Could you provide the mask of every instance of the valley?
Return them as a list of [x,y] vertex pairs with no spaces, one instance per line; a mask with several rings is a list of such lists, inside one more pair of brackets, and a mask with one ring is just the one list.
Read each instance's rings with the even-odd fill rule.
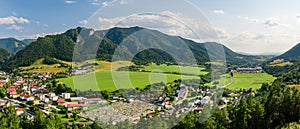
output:
[[[3,49],[1,68],[4,72],[3,77],[3,86],[0,93],[10,98],[2,101],[12,102],[20,107],[16,110],[25,110],[32,113],[35,106],[48,116],[51,112],[57,115],[64,123],[71,124],[71,123],[91,125],[99,120],[106,126],[114,116],[119,116],[114,122],[121,124],[128,121],[128,126],[134,127],[134,123],[145,124],[141,118],[148,120],[162,119],[175,116],[189,116],[183,119],[188,121],[206,112],[203,108],[215,102],[216,112],[222,111],[237,116],[235,109],[242,110],[242,106],[253,104],[265,109],[274,103],[266,103],[261,98],[279,94],[269,94],[270,91],[275,92],[285,90],[283,94],[297,97],[299,86],[299,69],[298,65],[300,61],[295,54],[288,52],[280,56],[252,55],[243,55],[235,52],[220,43],[211,42],[199,43],[181,37],[171,36],[157,31],[139,27],[121,28],[114,28],[96,31],[95,30],[79,27],[71,29],[62,34],[46,36],[38,39],[14,54],[8,54],[7,50]],[[127,40],[128,36],[132,44],[138,45],[142,42],[157,45],[157,49],[146,49],[136,54],[130,61],[125,57],[136,52],[128,46],[122,46],[126,49],[121,51],[122,55],[116,55],[121,59],[113,60],[114,52],[123,40]],[[179,53],[185,51],[176,45],[171,46],[172,43],[184,43],[188,45],[196,61],[192,64],[188,63],[190,56],[183,60],[177,60],[169,54],[160,49],[167,47]],[[224,48],[224,54],[216,52],[208,55],[206,49],[207,45],[215,49]],[[142,30],[143,37],[131,36],[129,35]],[[91,52],[98,44],[99,48],[96,53]],[[95,32],[90,37],[86,37],[91,31]],[[179,128],[184,124],[180,123],[175,127]],[[178,54],[174,57],[180,57],[184,54]],[[217,119],[216,113],[211,118]],[[80,45],[78,49],[74,49],[76,45]],[[208,118],[207,122],[215,121]],[[131,39],[143,38],[137,41]],[[101,35],[105,31],[108,35]],[[100,45],[95,42],[101,40]],[[219,61],[226,58],[225,62]],[[39,114],[38,109],[34,114]],[[257,119],[263,121],[263,117]],[[248,109],[253,112],[257,110]],[[280,101],[279,105],[285,102]],[[223,118],[223,114],[218,114]],[[277,85],[286,85],[281,87]],[[228,118],[233,120],[237,118]],[[265,115],[264,117],[272,117]]]

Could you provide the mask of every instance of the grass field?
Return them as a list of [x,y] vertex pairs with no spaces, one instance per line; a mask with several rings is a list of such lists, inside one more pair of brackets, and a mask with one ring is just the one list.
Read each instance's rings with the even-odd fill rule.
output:
[[[116,71],[118,68],[123,67],[129,65],[133,65],[132,63],[123,61],[110,63],[112,62],[97,61],[98,65],[95,72],[84,75],[76,76],[65,78],[59,79],[59,81],[64,83],[68,86],[74,89],[85,90],[90,90],[88,89],[97,90],[104,90],[113,91],[117,89],[136,88],[143,88],[148,85],[150,84],[162,82],[166,83],[169,82],[173,81],[177,79],[196,79],[200,77],[194,76],[183,76],[176,74],[152,73],[154,72],[136,72],[120,71]],[[161,65],[163,66],[152,67],[152,70],[156,69],[169,70],[168,72],[174,72],[174,70],[176,70],[175,66],[171,66],[172,67],[168,68],[169,66],[165,66]],[[131,78],[129,79],[129,81],[127,77]],[[203,68],[200,70],[204,70]],[[115,74],[111,73],[114,72]],[[112,80],[117,80],[115,81]]]
[[[93,90],[105,90],[112,91],[117,89],[136,88],[143,88],[147,85],[155,83],[164,82],[164,83],[173,81],[174,80],[179,79],[182,77],[180,75],[170,74],[155,73],[143,72],[129,72],[129,78],[130,78],[129,82],[125,75],[128,75],[128,72],[119,71],[115,71],[116,73],[114,77],[112,76],[112,72],[107,70],[103,70],[95,73],[90,73],[90,74],[71,77],[59,79],[59,81],[60,81],[73,88],[73,89],[86,90],[92,89]],[[195,79],[199,77],[193,76],[183,76],[183,79]],[[115,85],[116,82],[117,88]],[[117,81],[112,81],[115,80]]]
[[[226,88],[235,90],[244,89],[248,89],[253,88],[251,89],[256,89],[260,88],[263,83],[272,83],[276,78],[271,75],[270,75],[266,73],[249,74],[247,73],[234,73],[233,79],[233,83]],[[231,80],[229,75],[226,75],[227,80]],[[228,82],[230,81],[226,81]]]
[[61,64],[57,64],[49,65],[43,64],[43,59],[39,59],[30,66],[24,67],[20,67],[20,69],[25,70],[22,72],[29,73],[27,72],[35,73],[50,72],[63,72],[69,69],[63,67],[59,67],[60,65]]
[[174,73],[190,74],[199,75],[204,75],[208,73],[209,72],[204,71],[205,69],[204,67],[200,67],[186,66],[170,65],[169,66],[165,64],[160,65],[152,64],[148,66],[145,66],[143,69],[147,71],[159,70],[163,72]]

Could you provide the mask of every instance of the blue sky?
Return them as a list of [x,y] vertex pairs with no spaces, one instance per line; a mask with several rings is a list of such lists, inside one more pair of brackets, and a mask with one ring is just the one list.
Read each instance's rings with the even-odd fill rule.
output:
[[[284,1],[276,0],[253,0],[249,1],[243,0],[228,0],[224,1],[208,0],[187,0],[197,8],[201,10],[202,14],[212,26],[219,37],[219,40],[216,40],[236,51],[252,53],[271,52],[282,52],[287,50],[296,44],[300,42],[300,7],[299,9],[300,1],[296,0],[288,0]],[[35,38],[49,34],[54,34],[63,32],[67,30],[78,26],[91,25],[91,19],[93,19],[95,12],[102,16],[101,20],[101,24],[109,25],[113,21],[117,21],[122,15],[126,15],[120,6],[127,5],[132,8],[123,8],[128,12],[135,12],[135,10],[142,10],[146,12],[149,5],[137,2],[130,4],[135,0],[120,0],[117,8],[105,9],[110,7],[111,1],[97,0],[8,0],[0,0],[0,38],[13,37],[18,39],[31,38]],[[187,7],[174,0],[169,2],[172,7],[165,10],[163,6],[159,7],[159,5],[165,5],[157,0],[157,6],[152,7],[158,10],[163,14],[172,16],[176,15],[183,19],[189,21],[188,17],[197,17],[199,13],[189,13]],[[171,29],[161,31],[169,34],[178,35],[193,39],[193,37],[188,35],[183,34],[178,31],[175,31]],[[97,29],[106,29],[112,26],[102,26]],[[199,28],[190,28],[202,30],[208,29],[203,26]],[[206,39],[204,38],[200,41],[213,41],[213,39]],[[137,24],[137,19],[132,18],[131,20]],[[187,22],[188,25],[195,26],[192,22]],[[136,18],[146,18],[137,15]],[[171,24],[174,22],[170,21],[165,24]],[[155,17],[146,17],[147,20]],[[105,8],[102,10],[97,12],[100,8]],[[120,23],[129,25],[128,23]],[[176,9],[179,11],[175,13]],[[179,13],[181,10],[182,14]]]

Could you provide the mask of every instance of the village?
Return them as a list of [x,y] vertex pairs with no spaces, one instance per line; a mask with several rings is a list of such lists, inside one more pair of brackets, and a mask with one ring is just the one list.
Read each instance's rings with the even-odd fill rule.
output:
[[[34,116],[33,107],[38,108],[47,115],[51,113],[59,113],[62,118],[66,120],[74,117],[79,117],[77,124],[90,124],[95,121],[98,120],[107,124],[112,118],[114,123],[127,120],[134,122],[138,122],[141,118],[146,119],[153,117],[167,117],[171,115],[181,115],[191,111],[195,111],[201,113],[205,104],[213,103],[212,96],[212,92],[209,87],[194,87],[181,84],[173,87],[171,92],[175,96],[171,96],[164,91],[160,94],[155,96],[148,94],[131,95],[127,97],[116,95],[106,100],[100,97],[90,98],[77,96],[72,92],[67,92],[55,93],[52,86],[54,73],[39,73],[30,75],[18,76],[14,77],[3,72],[1,74],[2,79],[0,82],[1,88],[5,88],[5,92],[6,96],[0,100],[0,111],[3,111],[3,108],[12,105],[15,107],[17,115],[20,117],[26,112],[29,120],[33,120]],[[250,93],[256,95],[252,92],[243,92],[231,91],[231,92],[222,97],[217,106],[221,109],[225,108],[229,105],[237,103],[241,97],[247,97]],[[151,101],[146,101],[147,98],[151,98]]]

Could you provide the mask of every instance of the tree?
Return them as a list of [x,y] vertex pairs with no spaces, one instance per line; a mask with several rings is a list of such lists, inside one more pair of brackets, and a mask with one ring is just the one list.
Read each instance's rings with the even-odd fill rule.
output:
[[18,117],[16,114],[16,112],[12,104],[11,103],[9,107],[5,107],[4,110],[4,114],[1,115],[0,122],[1,125],[0,126],[1,128],[14,129],[20,129]]
[[26,111],[25,110],[21,118],[20,122],[20,126],[24,129],[31,129],[32,127],[32,123],[29,121],[28,120]]
[[44,114],[41,110],[36,110],[35,113],[33,123],[33,127],[37,129],[40,129],[47,128],[47,123],[46,118]]
[[249,128],[248,124],[248,120],[251,118],[250,109],[249,111],[248,106],[246,100],[243,98],[242,97],[236,108],[234,113],[235,115],[235,117],[232,122],[233,124],[233,128],[235,128],[244,129]]

